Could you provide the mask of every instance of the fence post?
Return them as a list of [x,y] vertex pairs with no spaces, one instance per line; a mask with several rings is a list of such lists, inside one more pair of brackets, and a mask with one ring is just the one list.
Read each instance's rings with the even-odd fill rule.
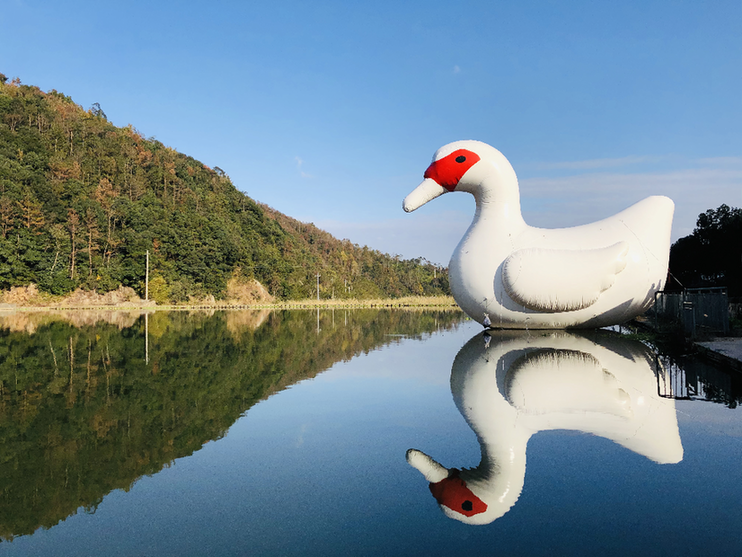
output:
[[686,300],[685,295],[682,303],[683,313],[683,322],[685,334],[691,338],[695,338],[695,313],[694,302],[691,300]]

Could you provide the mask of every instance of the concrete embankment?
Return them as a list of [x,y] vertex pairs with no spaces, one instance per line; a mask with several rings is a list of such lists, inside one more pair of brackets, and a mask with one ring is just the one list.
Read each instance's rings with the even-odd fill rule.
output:
[[725,337],[723,338],[717,338],[710,341],[699,342],[693,343],[705,357],[742,372],[742,338],[736,337]]
[[676,336],[680,341],[693,346],[699,355],[726,367],[730,368],[742,373],[742,337],[737,336],[731,337],[717,337],[702,341],[692,341],[688,338],[684,338],[682,331],[676,329],[674,332],[662,331],[656,327],[656,323],[654,320],[641,317],[632,321],[632,324],[639,329],[651,332],[651,333],[666,337],[671,336]]

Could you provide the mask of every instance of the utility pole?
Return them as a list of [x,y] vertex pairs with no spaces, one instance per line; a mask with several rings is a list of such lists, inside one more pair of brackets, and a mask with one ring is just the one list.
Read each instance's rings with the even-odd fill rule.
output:
[[145,361],[148,365],[149,361],[149,352],[148,345],[149,347],[148,338],[148,313],[149,312],[145,313]]
[[149,271],[149,252],[147,249],[146,254],[146,267],[145,288],[145,301],[148,301],[148,293]]
[[321,275],[318,273],[316,274],[317,284],[317,301],[321,300],[320,299],[319,288],[319,280]]

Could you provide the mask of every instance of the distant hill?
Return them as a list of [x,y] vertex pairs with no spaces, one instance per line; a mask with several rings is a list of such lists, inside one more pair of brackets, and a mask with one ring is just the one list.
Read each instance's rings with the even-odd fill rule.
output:
[[258,281],[279,299],[296,299],[316,296],[316,274],[320,273],[320,297],[359,298],[449,294],[447,272],[422,259],[403,260],[335,238],[311,224],[301,223],[240,193],[220,167],[211,168],[152,139],[146,139],[130,125],[122,129],[111,124],[97,103],[87,111],[55,89],[47,93],[0,74],[0,290],[35,283],[42,291],[63,295],[77,288],[107,292],[125,285],[144,295],[145,253],[150,251],[150,296],[160,301],[180,301],[208,296],[224,298],[228,281]]

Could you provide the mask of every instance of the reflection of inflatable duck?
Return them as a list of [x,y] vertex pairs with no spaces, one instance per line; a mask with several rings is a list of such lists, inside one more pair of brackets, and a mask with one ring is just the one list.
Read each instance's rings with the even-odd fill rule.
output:
[[404,201],[403,207],[408,213],[448,191],[465,191],[474,195],[477,204],[474,220],[453,254],[449,266],[450,283],[454,298],[466,313],[482,324],[488,317],[495,328],[532,328],[601,327],[627,321],[649,309],[656,291],[661,290],[667,274],[671,227],[674,204],[669,198],[657,196],[650,197],[609,218],[587,225],[561,229],[541,229],[528,226],[522,218],[517,178],[509,162],[500,152],[486,144],[475,141],[460,141],[446,145],[437,151],[423,181]]
[[480,464],[474,469],[447,469],[421,451],[409,449],[407,461],[429,480],[431,492],[447,516],[472,524],[486,524],[505,514],[518,498],[524,484],[527,442],[534,433],[545,430],[566,429],[591,433],[611,440],[658,463],[677,463],[683,458],[673,400],[659,397],[652,353],[642,343],[607,334],[594,333],[594,340],[562,332],[534,334],[501,331],[489,339],[487,334],[475,336],[460,350],[453,364],[451,386],[456,405],[478,437],[482,456]]

